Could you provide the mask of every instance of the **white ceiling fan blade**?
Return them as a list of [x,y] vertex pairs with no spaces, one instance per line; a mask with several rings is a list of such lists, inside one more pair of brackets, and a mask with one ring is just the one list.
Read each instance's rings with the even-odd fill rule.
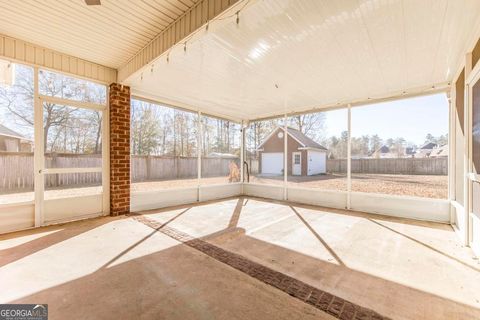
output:
[[85,3],[88,5],[101,5],[101,4],[100,0],[85,0]]

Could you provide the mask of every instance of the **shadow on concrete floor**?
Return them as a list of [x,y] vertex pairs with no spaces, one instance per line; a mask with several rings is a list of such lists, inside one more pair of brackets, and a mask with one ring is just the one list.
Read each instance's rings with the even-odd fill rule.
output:
[[[184,319],[188,318],[205,319],[255,319],[330,318],[326,314],[294,299],[282,292],[229,267],[194,249],[182,244],[112,266],[113,262],[189,210],[193,206],[177,206],[184,210],[139,241],[125,250],[94,273],[36,293],[12,302],[17,303],[50,303],[51,319],[70,317],[105,319],[130,317]],[[292,209],[305,226],[327,249],[337,260],[338,264],[331,263],[264,241],[243,234],[219,246],[255,261],[276,261],[267,267],[283,272],[321,289],[384,314],[410,319],[436,319],[446,318],[471,319],[480,318],[480,309],[357,270],[348,268],[318,232],[292,207]],[[77,225],[73,223],[54,228],[57,232],[7,250],[11,254],[2,257],[9,263],[39,251],[54,244],[107,223],[114,218],[102,218],[86,221]],[[246,198],[240,197],[237,203],[226,232],[236,229]],[[455,261],[461,262],[429,245],[370,219],[375,223]],[[344,210],[325,209],[332,213],[369,217],[368,214],[348,212]],[[204,238],[208,242],[214,243],[223,232],[217,232]],[[375,220],[398,220],[390,217],[375,216]],[[406,221],[411,224],[425,226],[424,222]],[[173,209],[152,210],[146,213],[157,213]],[[256,199],[260,201],[283,203]],[[321,209],[312,206],[303,207]],[[397,219],[402,223],[406,219]]]

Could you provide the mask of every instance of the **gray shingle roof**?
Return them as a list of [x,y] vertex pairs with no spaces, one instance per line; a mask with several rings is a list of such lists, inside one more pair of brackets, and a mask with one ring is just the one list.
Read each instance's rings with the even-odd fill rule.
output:
[[22,139],[26,139],[23,135],[15,131],[8,128],[1,124],[0,125],[0,135],[7,136],[9,136],[18,138]]
[[429,143],[426,143],[422,146],[419,148],[422,149],[427,150],[432,149],[438,146],[436,145],[438,144],[436,144],[432,142],[427,142]]
[[384,153],[388,153],[390,152],[390,148],[388,146],[384,145],[382,145],[376,152]]
[[314,148],[318,149],[327,150],[327,149],[318,143],[314,141],[298,130],[290,127],[288,127],[287,130],[289,134],[301,143],[304,147],[309,148]]

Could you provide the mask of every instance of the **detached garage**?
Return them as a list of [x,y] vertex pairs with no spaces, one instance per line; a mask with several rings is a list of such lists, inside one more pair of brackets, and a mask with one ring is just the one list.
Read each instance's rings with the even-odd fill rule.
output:
[[[287,132],[288,136],[287,141],[287,147],[288,175],[307,176],[326,173],[326,167],[327,149],[310,138],[298,130],[288,127]],[[260,145],[258,149],[260,162],[259,167],[261,174],[266,175],[282,175],[284,172],[284,135],[285,129],[280,126],[270,133]]]

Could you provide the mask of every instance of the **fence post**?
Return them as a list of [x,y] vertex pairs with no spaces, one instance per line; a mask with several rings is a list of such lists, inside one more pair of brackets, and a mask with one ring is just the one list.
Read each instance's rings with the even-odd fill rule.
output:
[[348,133],[347,156],[347,209],[351,209],[351,190],[352,192],[351,173],[351,142],[351,104],[348,104],[348,115],[347,119]]
[[[53,153],[52,154],[52,168],[58,168],[57,164],[58,156],[56,152],[55,152]],[[59,185],[59,174],[55,174],[54,183],[54,187],[58,187]]]
[[177,156],[174,156],[174,160],[175,174],[176,179],[180,178],[179,177],[179,158],[181,157]]
[[146,160],[146,180],[149,181],[151,180],[151,169],[152,159],[151,155],[147,155]]

